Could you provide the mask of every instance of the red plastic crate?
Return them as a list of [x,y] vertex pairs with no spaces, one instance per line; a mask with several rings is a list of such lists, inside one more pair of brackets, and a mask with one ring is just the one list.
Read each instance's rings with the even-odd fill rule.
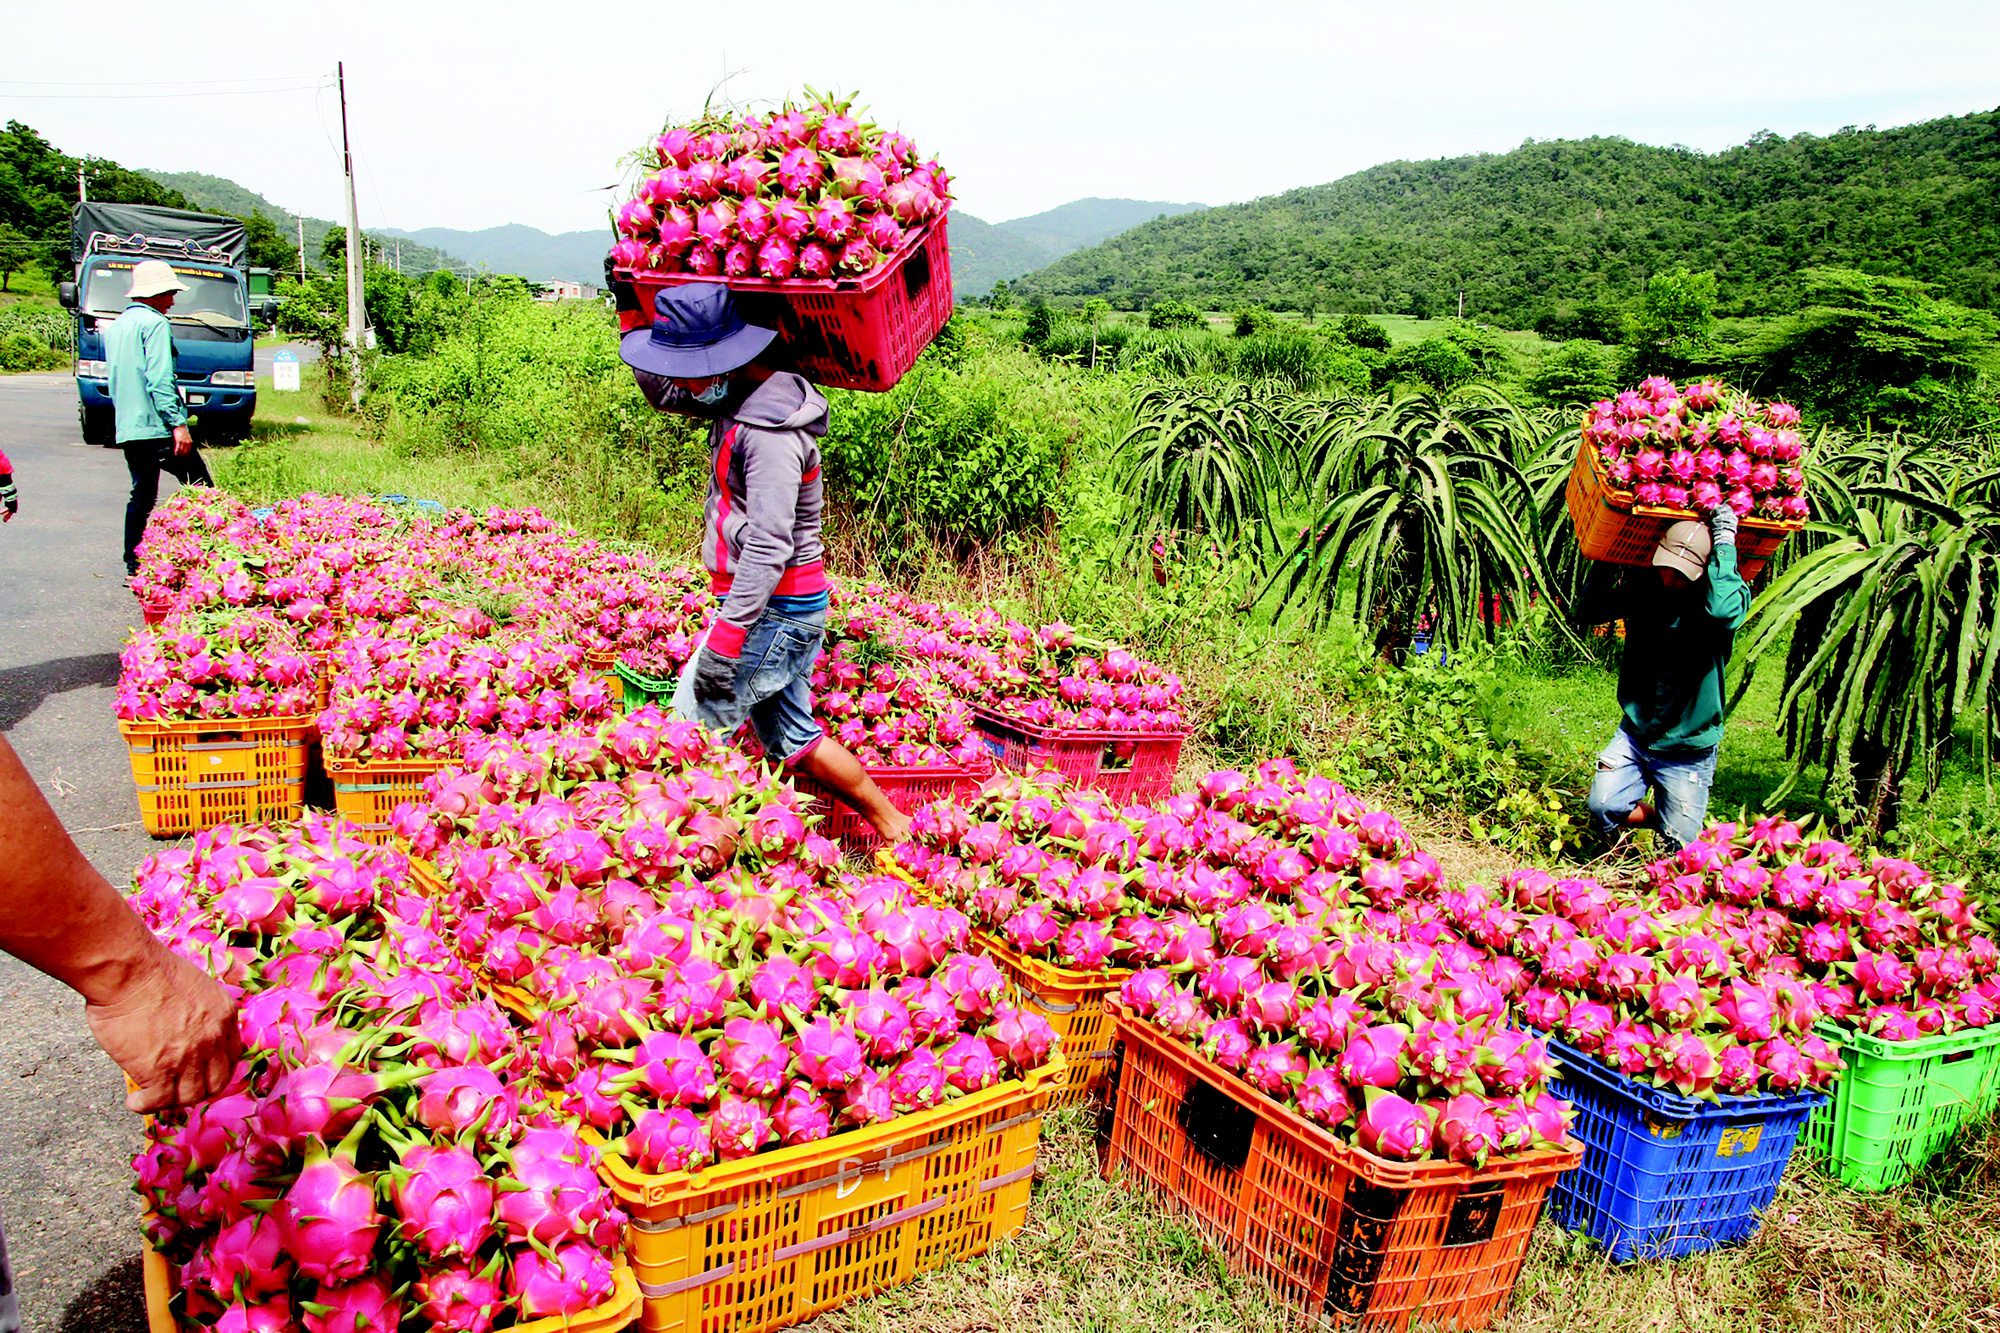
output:
[[953,298],[946,219],[941,217],[911,235],[883,266],[858,278],[814,282],[723,279],[719,276],[617,269],[614,276],[633,285],[641,309],[621,314],[621,330],[650,326],[655,296],[662,288],[693,282],[725,282],[736,295],[739,312],[751,325],[777,329],[781,345],[800,374],[821,386],[873,391],[890,390],[950,318]]
[[[963,798],[975,793],[989,775],[964,767],[868,767],[867,771],[894,807],[906,814],[942,798]],[[881,839],[864,817],[815,780],[795,771],[786,777],[801,794],[810,797],[825,820],[819,831],[854,852],[873,848]]]
[[1107,1175],[1138,1181],[1217,1240],[1234,1266],[1267,1281],[1285,1300],[1333,1325],[1374,1330],[1482,1328],[1505,1313],[1533,1230],[1552,1184],[1582,1161],[1581,1145],[1525,1153],[1476,1168],[1446,1161],[1393,1163],[1336,1138],[1150,1025],[1120,1012],[1114,998],[1105,1005],[1123,1046]]
[[[1668,528],[1674,523],[1699,518],[1693,511],[1634,505],[1631,493],[1614,489],[1596,449],[1581,443],[1566,489],[1566,504],[1582,554],[1589,559],[1634,566],[1650,565],[1652,555]],[[1753,581],[1787,538],[1804,526],[1802,521],[1766,519],[1752,516],[1741,520],[1737,537],[1738,571],[1746,581]]]
[[1015,772],[1049,767],[1078,785],[1097,789],[1125,803],[1150,803],[1169,795],[1187,732],[1133,732],[1069,730],[1041,727],[1006,715],[984,705],[973,704],[976,724],[999,765]]

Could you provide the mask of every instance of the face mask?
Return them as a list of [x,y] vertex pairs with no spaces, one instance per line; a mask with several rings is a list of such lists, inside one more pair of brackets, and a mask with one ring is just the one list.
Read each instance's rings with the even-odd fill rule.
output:
[[690,395],[695,401],[704,405],[717,405],[726,398],[730,383],[729,378],[725,377],[718,380],[707,389]]

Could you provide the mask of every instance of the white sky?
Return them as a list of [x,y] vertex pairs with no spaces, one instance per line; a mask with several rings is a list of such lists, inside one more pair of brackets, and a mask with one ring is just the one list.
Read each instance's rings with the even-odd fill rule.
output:
[[1225,204],[1324,182],[1387,160],[1507,151],[1524,140],[1609,135],[1718,151],[1759,131],[1828,133],[1847,125],[1894,125],[2000,107],[2000,2],[1939,0],[1696,3],[1540,0],[1435,4],[1030,0],[1009,4],[715,0],[625,4],[352,0],[348,3],[99,0],[85,7],[18,1],[9,7],[0,118],[26,121],[62,150],[154,169],[208,171],[310,215],[340,219],[337,100],[309,84],[345,59],[363,226],[481,228],[514,221],[554,231],[601,226],[617,160],[673,115],[696,111],[725,70],[734,99],[770,102],[812,86],[858,92],[879,122],[900,127],[955,174],[959,207],[996,222],[1090,195]]

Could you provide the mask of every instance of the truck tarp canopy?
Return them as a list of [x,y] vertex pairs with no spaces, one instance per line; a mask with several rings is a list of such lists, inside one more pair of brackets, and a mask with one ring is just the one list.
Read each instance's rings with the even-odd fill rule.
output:
[[248,250],[245,224],[240,219],[165,207],[114,203],[86,202],[76,204],[72,216],[72,263],[82,259],[89,237],[102,232],[122,239],[137,234],[173,241],[189,240],[224,252],[236,268],[245,265]]

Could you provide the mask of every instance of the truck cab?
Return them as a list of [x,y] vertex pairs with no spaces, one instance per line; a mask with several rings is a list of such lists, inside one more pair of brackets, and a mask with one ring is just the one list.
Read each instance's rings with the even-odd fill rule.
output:
[[[247,435],[255,409],[254,330],[241,255],[197,235],[153,234],[156,228],[121,235],[97,230],[83,235],[79,227],[73,279],[58,291],[63,302],[77,313],[75,372],[84,442],[108,445],[115,441],[115,424],[103,357],[104,330],[128,308],[132,269],[143,259],[164,259],[186,286],[167,315],[173,336],[176,382],[200,438],[213,442],[235,442]],[[113,205],[120,213],[179,212]],[[217,219],[219,224],[242,226],[233,219]]]

